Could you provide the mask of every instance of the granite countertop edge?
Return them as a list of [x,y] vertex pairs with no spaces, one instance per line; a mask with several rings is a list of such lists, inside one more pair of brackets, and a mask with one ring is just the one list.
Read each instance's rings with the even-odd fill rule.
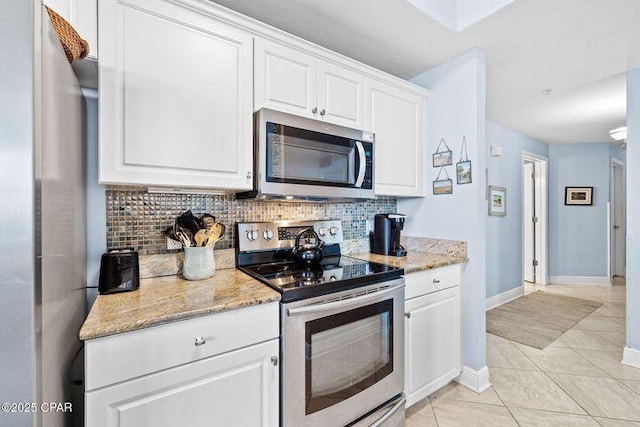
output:
[[405,274],[409,274],[415,272],[423,271],[446,266],[465,263],[469,262],[469,258],[423,252],[411,251],[406,257],[398,257],[381,255],[370,253],[358,253],[350,255],[351,257],[364,260],[401,268],[404,269]]
[[95,329],[85,332],[82,328],[79,335],[79,340],[84,341],[107,337],[129,332],[133,332],[157,326],[165,325],[181,321],[194,319],[206,316],[268,303],[280,301],[280,295],[276,294],[268,298],[255,299],[242,301],[228,304],[223,306],[217,306],[195,310],[162,315],[148,320],[137,322],[127,325],[113,325],[101,327],[99,330]]

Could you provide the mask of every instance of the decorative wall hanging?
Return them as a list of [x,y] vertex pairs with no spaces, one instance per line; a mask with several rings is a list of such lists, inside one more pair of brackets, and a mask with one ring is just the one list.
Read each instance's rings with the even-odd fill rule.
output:
[[467,149],[466,138],[463,136],[461,149],[460,154],[460,159],[456,166],[457,184],[467,184],[472,183],[472,173],[471,162],[468,158]]
[[[441,167],[439,172],[436,178],[433,182],[433,195],[439,195],[452,194],[453,183],[448,174],[448,173],[444,167]],[[441,178],[441,175],[444,170],[446,178]]]
[[565,187],[565,205],[572,205],[593,206],[593,187]]
[[436,151],[433,155],[433,167],[440,167],[452,165],[452,152],[442,137]]
[[506,188],[502,187],[493,186],[489,186],[489,210],[488,212],[490,216],[506,216],[507,210]]

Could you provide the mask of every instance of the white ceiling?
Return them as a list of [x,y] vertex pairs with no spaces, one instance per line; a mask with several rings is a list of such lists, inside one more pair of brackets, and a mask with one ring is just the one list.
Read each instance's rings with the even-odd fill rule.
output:
[[[625,124],[626,104],[624,71],[640,67],[640,0],[518,0],[461,32],[456,32],[439,23],[405,0],[260,0],[214,0],[218,3],[392,74],[408,79],[475,47],[482,49],[487,55],[487,119],[549,143],[592,142],[610,141],[608,130]],[[550,95],[540,94],[544,88],[554,88]]]

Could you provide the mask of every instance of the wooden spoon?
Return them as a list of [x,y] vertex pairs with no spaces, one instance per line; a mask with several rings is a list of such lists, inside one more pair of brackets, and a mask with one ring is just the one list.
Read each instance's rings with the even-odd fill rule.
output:
[[202,247],[208,244],[209,234],[207,230],[205,229],[201,229],[194,235],[194,239],[196,243],[196,246],[201,247]]
[[225,225],[221,223],[214,223],[208,231],[208,240],[205,246],[213,246],[217,241],[221,239],[225,232]]

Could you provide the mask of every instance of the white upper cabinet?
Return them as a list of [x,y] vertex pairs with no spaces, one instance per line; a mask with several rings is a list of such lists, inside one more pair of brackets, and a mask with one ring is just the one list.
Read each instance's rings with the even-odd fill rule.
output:
[[364,85],[365,79],[363,75],[277,43],[261,39],[255,39],[255,110],[265,107],[306,117],[320,119],[332,123],[360,129],[364,127]]
[[385,195],[415,197],[424,196],[425,128],[425,119],[426,97],[374,79],[367,79],[366,98],[366,129],[375,132],[375,195]]
[[98,23],[97,0],[45,0],[44,3],[70,23],[80,35],[84,39],[88,42],[90,50],[87,58],[97,59],[98,48],[97,39]]
[[341,67],[322,61],[318,61],[318,105],[319,113],[323,119],[329,122],[359,129],[364,129],[364,98],[365,80],[364,76]]
[[208,14],[170,2],[153,2],[134,0],[123,3],[113,0],[102,0],[99,5],[100,21],[99,41],[100,45],[99,81],[100,91],[100,182],[108,184],[130,184],[239,190],[252,188],[252,125],[253,39],[251,34],[214,18]]
[[314,108],[316,108],[316,58],[298,51],[263,39],[255,39],[255,84],[254,88],[255,106],[256,111],[263,107],[274,109],[306,117],[314,118]]

